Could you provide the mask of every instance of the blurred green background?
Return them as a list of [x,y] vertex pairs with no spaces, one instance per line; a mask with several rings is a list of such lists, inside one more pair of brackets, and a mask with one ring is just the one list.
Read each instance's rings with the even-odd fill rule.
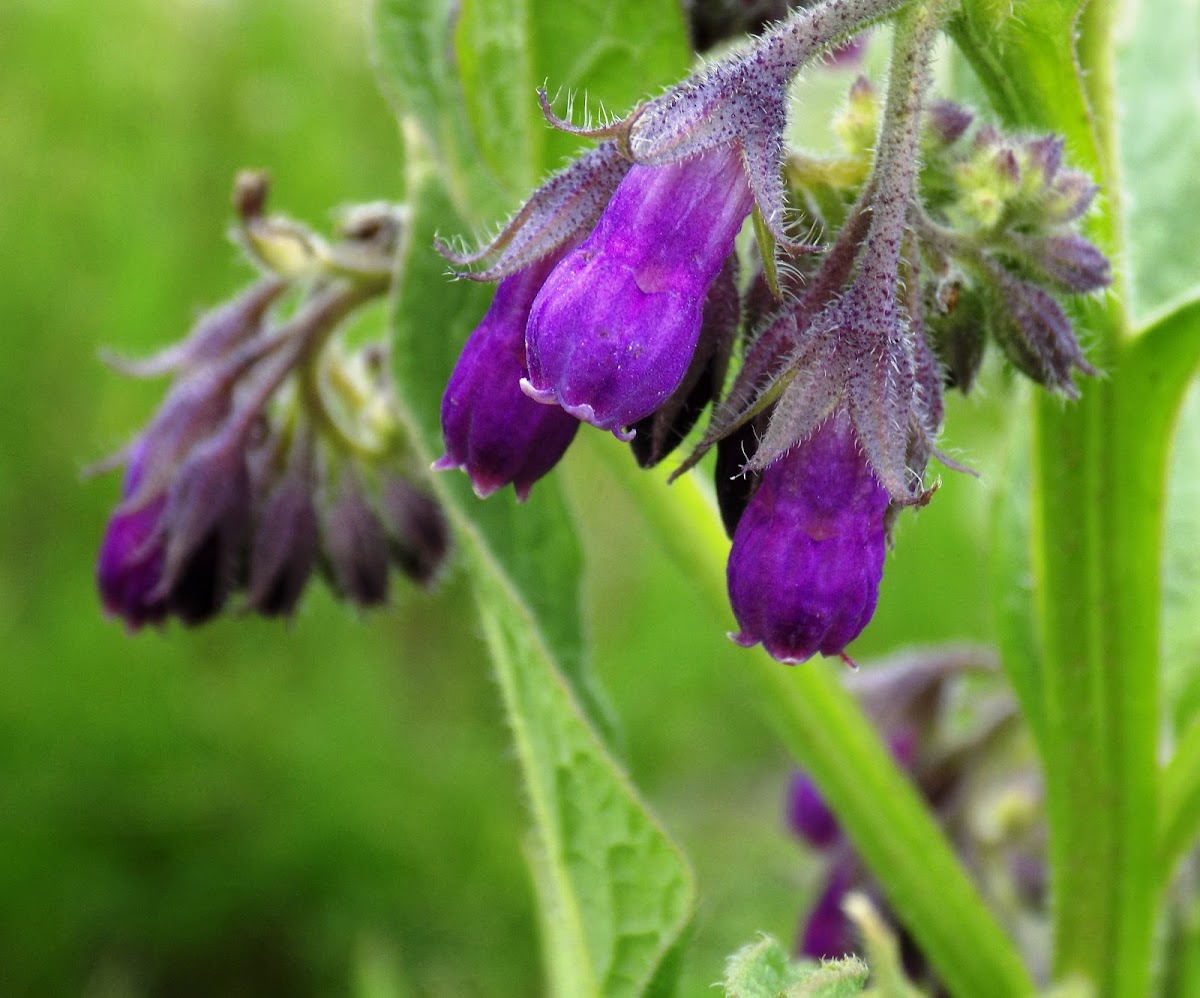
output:
[[[171,0],[5,0],[0,6],[0,368],[0,729],[0,994],[196,994],[531,995],[541,990],[518,781],[465,582],[455,571],[432,596],[398,585],[389,611],[356,616],[314,586],[291,626],[230,617],[204,629],[129,634],[101,614],[91,583],[94,552],[118,487],[114,478],[80,482],[81,468],[121,445],[152,412],[162,386],[125,381],[96,362],[100,346],[141,354],[183,334],[200,307],[224,298],[247,276],[225,237],[231,176],[244,165],[271,169],[277,208],[320,224],[339,203],[401,196],[403,170],[396,126],[371,77],[361,0]],[[763,929],[789,939],[821,872],[785,834],[779,809],[789,763],[762,720],[735,649],[693,585],[668,561],[594,454],[617,443],[598,436],[569,454],[562,477],[577,502],[590,565],[586,597],[598,671],[623,720],[627,759],[635,779],[696,864],[702,898],[683,993],[703,993],[730,951]],[[990,471],[991,483],[948,474],[935,504],[901,525],[876,619],[855,651],[862,657],[909,642],[993,636],[986,590],[988,505],[1005,463],[997,427],[1010,399],[998,380],[988,395],[951,407],[949,449]],[[837,100],[851,77],[831,71],[817,99]]]

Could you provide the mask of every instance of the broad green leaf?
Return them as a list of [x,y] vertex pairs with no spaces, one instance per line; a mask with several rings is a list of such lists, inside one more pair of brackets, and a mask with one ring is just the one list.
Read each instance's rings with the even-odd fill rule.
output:
[[500,181],[485,168],[467,115],[463,88],[451,60],[452,40],[459,5],[458,0],[374,0],[372,29],[374,59],[382,88],[403,121],[405,134],[424,146],[437,163],[444,183],[451,192],[456,209],[471,218],[489,217],[504,211],[508,196]]
[[1040,749],[1044,739],[1045,711],[1040,675],[1041,653],[1033,613],[1032,568],[1030,560],[1030,436],[1027,425],[1022,422],[1009,434],[1007,468],[995,476],[992,497],[990,580],[1001,660]]
[[[475,590],[481,618],[513,736],[534,825],[530,856],[541,912],[550,989],[554,995],[588,998],[670,993],[677,943],[688,924],[694,891],[690,871],[671,841],[645,808],[601,736],[608,727],[608,715],[586,669],[579,606],[580,553],[573,526],[553,477],[536,484],[529,501],[519,507],[509,495],[497,495],[482,503],[473,496],[462,474],[437,475],[435,486],[448,507]],[[420,143],[410,141],[409,190],[414,215],[394,315],[396,370],[418,450],[428,460],[440,452],[439,408],[442,391],[464,338],[484,312],[492,289],[464,281],[451,283],[431,245],[434,228],[460,224],[432,162],[420,158]]]
[[761,939],[740,949],[728,959],[723,983],[726,998],[850,998],[862,994],[868,975],[867,964],[854,956],[819,963],[793,960],[787,950],[773,937],[765,934]]
[[[1177,732],[1200,721],[1200,671],[1196,667],[1200,660],[1200,560],[1196,557],[1200,547],[1200,387],[1194,385],[1182,407],[1175,431],[1168,486],[1163,573],[1162,633],[1164,698]],[[1199,323],[1195,333],[1200,337]]]
[[1122,178],[1127,190],[1127,226],[1134,310],[1139,315],[1200,286],[1200,264],[1195,253],[1195,235],[1200,225],[1200,130],[1200,64],[1195,56],[1200,49],[1200,0],[1143,0],[1132,5],[1118,52],[1118,78],[1124,112],[1120,119]]

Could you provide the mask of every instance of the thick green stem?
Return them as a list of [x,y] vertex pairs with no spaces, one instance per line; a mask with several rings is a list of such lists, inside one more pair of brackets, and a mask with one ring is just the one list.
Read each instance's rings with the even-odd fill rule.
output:
[[[1002,115],[1015,127],[1049,129],[1065,136],[1071,163],[1092,173],[1103,187],[1099,210],[1089,218],[1088,235],[1115,260],[1117,280],[1111,295],[1079,311],[1079,324],[1105,377],[1082,386],[1083,399],[1073,406],[1043,395],[1035,402],[1033,555],[1046,735],[1043,747],[1048,799],[1057,973],[1085,975],[1099,995],[1141,998],[1147,993],[1155,915],[1156,742],[1158,718],[1158,620],[1167,438],[1158,424],[1152,386],[1144,382],[1126,312],[1112,38],[1115,4],[1107,0],[1044,0],[985,35],[970,11],[955,23],[955,36]],[[1063,53],[1073,43],[1075,60]]]

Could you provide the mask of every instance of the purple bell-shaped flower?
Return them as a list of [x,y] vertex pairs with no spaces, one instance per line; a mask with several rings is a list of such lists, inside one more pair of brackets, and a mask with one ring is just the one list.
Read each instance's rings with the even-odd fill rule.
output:
[[743,647],[761,643],[774,658],[787,663],[799,663],[818,653],[838,656],[869,622],[875,607],[886,547],[884,516],[891,500],[860,450],[848,415],[842,407],[814,433],[765,469],[759,486],[738,522],[728,563],[727,580],[731,605],[741,630],[731,637]]
[[530,307],[548,273],[563,256],[558,251],[501,280],[487,314],[467,340],[443,397],[441,417],[446,454],[433,465],[438,470],[461,468],[469,475],[476,494],[483,498],[512,482],[519,499],[525,500],[533,484],[556,465],[575,436],[580,421],[562,409],[538,404],[521,391],[521,380],[527,375],[525,329]]
[[663,166],[633,165],[617,189],[589,238],[555,267],[534,300],[526,333],[529,373],[522,386],[531,399],[560,406],[574,416],[628,439],[627,428],[661,407],[683,380],[697,343],[705,299],[754,203],[741,152],[735,144],[726,144]]

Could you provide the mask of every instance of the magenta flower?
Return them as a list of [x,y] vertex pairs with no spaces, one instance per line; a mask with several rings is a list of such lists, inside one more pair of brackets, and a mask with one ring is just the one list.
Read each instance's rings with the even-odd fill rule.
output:
[[529,375],[522,388],[536,401],[557,404],[576,417],[628,439],[626,428],[650,414],[669,398],[683,380],[697,343],[705,298],[731,249],[735,237],[754,202],[740,150],[728,144],[664,166],[632,166],[616,191],[589,238],[556,267],[533,301],[526,335]]
[[732,639],[747,647],[761,642],[775,659],[797,664],[817,653],[839,656],[868,623],[875,608],[886,546],[884,516],[891,500],[861,453],[847,413],[841,409],[805,440],[765,469],[759,486],[738,522],[728,563],[727,580],[731,604],[740,629]]
[[484,498],[511,482],[520,500],[526,499],[534,482],[550,471],[563,455],[578,430],[579,420],[560,408],[541,405],[522,393],[521,382],[526,375],[525,327],[531,306],[544,280],[564,254],[560,250],[501,280],[487,314],[467,340],[442,399],[441,419],[446,452],[433,466],[438,470],[460,468],[468,474],[477,495]]

